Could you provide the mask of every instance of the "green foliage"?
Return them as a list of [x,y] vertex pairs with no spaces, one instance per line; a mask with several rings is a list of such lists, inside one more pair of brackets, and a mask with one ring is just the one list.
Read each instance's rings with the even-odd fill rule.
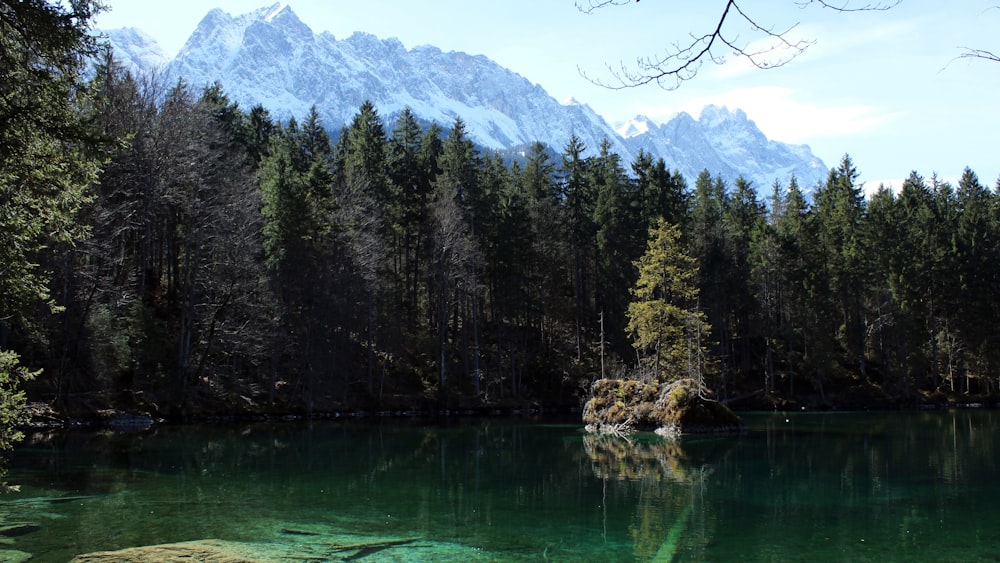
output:
[[672,381],[686,377],[693,377],[698,380],[703,376],[706,352],[705,342],[711,329],[702,312],[697,309],[699,290],[695,283],[698,269],[695,260],[683,252],[679,228],[661,219],[657,227],[650,230],[649,248],[636,265],[640,273],[633,292],[634,299],[628,308],[628,330],[633,339],[633,345],[652,369],[655,377],[661,381]]
[[[41,265],[53,256],[54,248],[72,244],[86,233],[86,227],[77,222],[77,212],[88,200],[87,188],[96,177],[99,165],[96,139],[88,122],[89,94],[80,76],[85,59],[95,54],[95,42],[89,34],[90,19],[100,7],[99,2],[84,0],[51,3],[39,0],[0,2],[0,344],[7,347],[7,332],[14,329],[22,339],[39,338],[35,305],[45,303],[51,313],[62,309],[52,298],[49,288],[51,273]],[[40,373],[20,365],[18,354],[3,349],[0,353],[0,450],[7,449],[21,436],[15,427],[26,421],[25,396],[18,386]]]
[[[866,202],[848,156],[809,197],[795,182],[776,184],[767,207],[743,177],[730,186],[706,169],[692,184],[643,151],[627,166],[606,141],[591,149],[572,136],[559,155],[537,142],[519,156],[480,153],[460,119],[446,133],[435,123],[424,129],[410,110],[399,114],[389,135],[373,103],[365,102],[334,145],[315,107],[298,121],[277,124],[260,105],[245,112],[216,84],[197,94],[181,82],[164,95],[144,77],[132,77],[106,55],[89,86],[79,82],[79,64],[95,47],[85,33],[89,2],[2,4],[3,81],[0,90],[0,343],[53,375],[32,381],[30,390],[60,398],[94,395],[177,415],[206,410],[401,408],[541,402],[575,405],[596,373],[638,371],[648,380],[692,379],[704,393],[676,390],[676,405],[710,391],[726,399],[759,391],[835,405],[828,391],[863,383],[912,401],[918,392],[987,393],[1000,391],[999,298],[1000,213],[996,195],[967,170],[957,186],[912,174],[898,195],[883,189]],[[109,160],[100,175],[91,141],[96,132],[108,139]],[[607,410],[622,414],[637,388],[616,389]],[[29,373],[8,360],[12,386]],[[65,306],[66,314],[54,321],[49,311]],[[52,34],[24,34],[34,24]],[[57,15],[53,28],[37,23]]]
[[31,0],[0,3],[0,265],[0,319],[7,323],[12,319],[23,325],[30,322],[25,310],[39,300],[55,307],[48,290],[48,274],[40,267],[38,254],[55,244],[71,242],[84,234],[82,226],[75,222],[75,213],[87,200],[86,189],[96,176],[98,165],[93,148],[93,138],[82,112],[88,96],[79,75],[85,57],[95,53],[95,43],[89,36],[89,20],[99,6],[98,2],[80,1],[67,5]]
[[27,411],[25,393],[20,389],[22,384],[38,376],[41,370],[31,371],[26,367],[20,364],[19,357],[15,352],[0,350],[0,451],[6,451],[23,438],[23,433],[18,428],[29,421],[29,415]]

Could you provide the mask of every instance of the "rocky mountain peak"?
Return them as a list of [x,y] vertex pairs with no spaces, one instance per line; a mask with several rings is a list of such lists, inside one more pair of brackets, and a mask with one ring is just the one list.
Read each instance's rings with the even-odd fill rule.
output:
[[[561,104],[537,84],[481,55],[442,51],[434,46],[421,46],[409,50],[397,39],[382,39],[360,31],[341,41],[327,31],[317,35],[285,3],[277,3],[236,17],[217,9],[207,12],[179,53],[167,65],[167,79],[183,79],[196,87],[218,81],[229,96],[246,108],[261,103],[278,119],[301,118],[315,105],[326,127],[336,130],[349,122],[365,100],[373,101],[389,131],[396,115],[407,107],[421,120],[437,122],[447,130],[457,117],[463,120],[471,138],[487,149],[509,149],[539,141],[560,152],[573,134],[595,155],[605,138],[625,163],[633,160],[640,149],[663,160],[692,181],[705,168],[731,182],[741,173],[761,188],[795,174],[801,186],[810,186],[826,177],[826,167],[804,146],[792,146],[767,139],[743,111],[708,105],[696,120],[684,112],[659,125],[642,115],[615,129],[587,105],[574,100]],[[118,53],[148,52],[150,46],[135,35],[108,33],[113,46]],[[141,66],[147,58],[135,56],[136,66]]]
[[104,34],[112,45],[115,45],[115,55],[120,63],[130,70],[151,70],[162,69],[171,61],[171,57],[166,53],[154,39],[141,30],[134,28],[122,28],[105,32]]

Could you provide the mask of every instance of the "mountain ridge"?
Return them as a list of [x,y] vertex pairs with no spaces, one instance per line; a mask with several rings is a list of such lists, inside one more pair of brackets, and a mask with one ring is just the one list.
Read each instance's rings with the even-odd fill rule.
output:
[[768,139],[742,110],[706,105],[698,119],[683,112],[662,125],[640,115],[623,135],[587,105],[573,100],[560,104],[539,85],[483,56],[422,45],[408,49],[396,38],[384,39],[359,31],[340,41],[329,32],[316,33],[300,20],[288,4],[276,3],[235,17],[216,7],[204,16],[176,56],[169,59],[145,33],[105,32],[117,56],[137,70],[146,71],[151,64],[163,67],[167,80],[181,79],[196,86],[219,82],[230,98],[244,106],[263,105],[278,119],[302,118],[314,105],[328,128],[336,129],[348,124],[362,103],[370,99],[390,128],[393,118],[407,106],[420,119],[448,128],[455,118],[462,118],[472,139],[486,149],[505,150],[539,141],[559,152],[575,134],[593,155],[605,138],[624,162],[632,162],[640,150],[662,159],[691,182],[705,169],[731,183],[741,174],[760,190],[768,188],[776,179],[785,184],[793,173],[805,188],[825,180],[827,166],[805,145],[791,145]]

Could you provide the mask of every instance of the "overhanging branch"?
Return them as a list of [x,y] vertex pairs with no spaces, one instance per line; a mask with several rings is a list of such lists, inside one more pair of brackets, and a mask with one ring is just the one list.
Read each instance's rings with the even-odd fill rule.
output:
[[[723,65],[728,55],[745,59],[757,69],[771,69],[781,67],[795,59],[815,42],[808,40],[797,40],[790,38],[791,32],[797,27],[797,23],[781,30],[767,25],[743,9],[738,0],[727,0],[713,30],[700,35],[692,33],[688,43],[674,43],[662,56],[645,56],[637,58],[633,65],[605,65],[611,79],[594,78],[578,67],[580,74],[590,82],[609,89],[626,89],[654,83],[667,90],[676,89],[684,82],[695,77],[705,61]],[[862,6],[852,7],[851,0],[843,0],[835,3],[827,0],[795,0],[795,4],[803,8],[813,4],[839,12],[884,11],[898,5],[902,0],[868,3]],[[577,2],[576,6],[582,13],[591,14],[601,8],[631,4],[632,0],[589,0],[585,3]],[[752,36],[748,39],[742,38],[738,32],[732,31],[732,26],[740,26]],[[751,46],[758,42],[765,44],[758,49]]]

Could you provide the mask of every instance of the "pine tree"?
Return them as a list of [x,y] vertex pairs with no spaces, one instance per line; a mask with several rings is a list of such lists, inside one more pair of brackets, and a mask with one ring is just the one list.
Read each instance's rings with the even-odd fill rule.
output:
[[598,311],[603,314],[605,335],[609,335],[611,349],[621,355],[626,353],[628,344],[623,326],[630,297],[628,291],[634,284],[636,276],[633,263],[644,251],[650,226],[643,214],[643,203],[636,184],[630,181],[620,163],[617,156],[611,153],[609,143],[605,140],[597,157],[593,159],[590,171],[595,192],[594,221],[597,252],[596,261],[596,296]]
[[[297,387],[310,412],[313,407],[316,376],[346,353],[350,331],[359,330],[354,296],[343,290],[362,286],[344,272],[351,269],[341,238],[342,221],[334,222],[334,214],[345,212],[334,199],[333,149],[315,111],[311,111],[301,128],[294,118],[274,136],[257,173],[262,202],[264,259],[268,270],[271,290],[278,304],[281,330],[273,335],[271,386],[273,398],[277,370],[291,359],[295,359],[295,373],[305,375],[305,385]],[[353,374],[351,365],[337,372],[345,383]]]
[[714,179],[708,170],[703,170],[696,180],[688,231],[684,232],[690,254],[696,259],[698,266],[697,283],[707,319],[713,330],[710,341],[713,348],[713,356],[719,359],[719,378],[716,390],[721,397],[726,397],[733,370],[732,357],[723,346],[728,346],[731,338],[727,332],[730,326],[726,321],[726,313],[729,309],[729,296],[726,285],[728,268],[726,252],[725,227],[723,219],[730,195],[724,181],[717,175]]
[[850,157],[846,154],[838,167],[830,171],[827,182],[815,194],[815,220],[824,259],[825,271],[816,281],[814,298],[824,320],[831,329],[828,336],[836,341],[844,352],[854,363],[863,379],[867,377],[864,288],[869,274],[866,262],[862,226],[865,215],[865,203],[861,185],[856,181],[859,175]]
[[780,243],[775,220],[783,213],[784,187],[776,180],[772,186],[771,207],[769,212],[765,213],[766,219],[756,222],[751,234],[748,259],[750,270],[749,286],[760,312],[760,323],[756,331],[763,347],[763,371],[764,375],[763,390],[765,394],[772,394],[776,389],[780,358],[779,353],[781,346],[780,324],[785,288],[781,280]]
[[661,220],[655,229],[651,229],[648,250],[636,264],[640,276],[632,292],[634,299],[628,308],[628,331],[641,360],[650,370],[654,379],[665,382],[691,377],[703,384],[708,351],[705,343],[709,336],[711,329],[703,312],[698,309],[697,264],[695,259],[684,252],[679,228]]
[[91,34],[91,19],[101,7],[97,0],[80,0],[69,3],[27,0],[0,2],[0,265],[0,416],[0,449],[10,446],[17,436],[13,428],[24,419],[24,409],[17,387],[34,372],[20,367],[18,355],[10,351],[12,331],[21,342],[31,337],[35,324],[32,308],[39,303],[47,303],[51,312],[60,310],[49,294],[49,273],[40,267],[42,251],[58,244],[69,243],[85,235],[85,230],[76,220],[76,212],[88,200],[87,189],[97,176],[100,156],[84,110],[91,104],[81,73],[87,61],[97,54],[95,38]]
[[265,155],[271,139],[277,128],[268,110],[258,103],[252,107],[249,113],[245,117],[243,124],[240,139],[246,150],[249,164],[256,167]]
[[658,219],[662,217],[681,228],[683,233],[686,229],[686,224],[690,217],[690,203],[691,197],[685,180],[678,171],[669,171],[663,159],[659,158],[654,162],[651,155],[641,150],[631,167],[639,200],[639,212],[647,228],[655,226]]
[[425,136],[411,110],[407,107],[397,119],[395,127],[386,147],[386,163],[389,180],[394,187],[389,191],[399,194],[400,213],[394,228],[396,238],[393,267],[402,286],[397,291],[399,306],[403,308],[405,321],[410,330],[414,330],[419,306],[419,286],[423,278],[427,251],[429,244],[426,226],[428,214],[428,205],[432,182],[431,171],[421,154]]
[[899,229],[898,204],[894,191],[883,185],[869,198],[863,235],[866,239],[865,246],[868,250],[871,274],[866,291],[872,303],[867,329],[868,353],[872,355],[875,364],[881,366],[882,378],[881,384],[901,394],[908,393],[908,380],[902,368],[905,364],[899,355],[905,340],[901,327],[905,326],[905,320],[892,293],[892,272],[897,260]]
[[[1000,343],[994,325],[995,319],[1000,318],[1000,295],[997,291],[998,265],[995,258],[1000,240],[991,212],[997,207],[997,196],[982,185],[975,173],[967,167],[959,180],[956,195],[959,218],[956,235],[955,264],[961,298],[956,304],[954,313],[959,329],[968,341],[971,364],[969,369],[985,380],[990,380],[990,366],[1000,365]],[[971,391],[967,375],[964,379],[965,391]]]
[[530,245],[526,259],[527,295],[523,307],[523,327],[535,335],[529,340],[526,336],[524,346],[530,341],[543,342],[551,341],[561,322],[572,317],[573,303],[567,300],[566,295],[572,295],[572,277],[566,274],[572,271],[571,244],[566,235],[557,168],[545,146],[536,142],[529,149],[524,169],[520,175],[518,184],[525,197],[530,228]]
[[777,239],[779,261],[781,268],[778,275],[784,292],[777,315],[778,330],[782,341],[782,360],[788,368],[788,395],[795,395],[795,380],[793,375],[797,372],[806,373],[813,369],[805,359],[813,356],[813,334],[816,330],[817,321],[813,311],[809,289],[814,277],[812,273],[817,260],[817,245],[810,210],[802,191],[794,177],[790,181],[780,207],[772,211],[775,215],[773,221]]
[[725,253],[727,264],[725,271],[725,291],[728,310],[724,311],[724,322],[728,325],[722,332],[728,336],[728,342],[722,343],[726,355],[732,357],[732,363],[738,374],[749,375],[759,367],[756,351],[762,324],[759,303],[752,295],[751,278],[752,256],[752,241],[765,224],[765,206],[758,199],[752,184],[741,176],[736,179],[734,194],[727,200],[723,215]]
[[562,162],[563,183],[562,187],[564,224],[569,246],[571,268],[570,270],[573,292],[574,329],[577,361],[582,360],[584,347],[585,321],[592,317],[592,280],[596,250],[593,214],[595,195],[589,173],[591,161],[583,156],[586,148],[582,141],[574,135],[570,139],[564,151]]
[[938,388],[940,375],[939,364],[940,343],[937,337],[943,315],[939,283],[941,269],[937,266],[938,258],[937,223],[939,219],[933,193],[922,176],[913,171],[903,184],[898,199],[900,230],[898,237],[890,281],[893,294],[905,316],[907,330],[905,359],[908,378],[919,384],[928,383],[934,388]]
[[[477,236],[477,222],[482,216],[478,165],[479,159],[471,141],[466,135],[464,122],[457,118],[444,142],[438,165],[440,172],[434,182],[431,214],[434,231],[434,268],[436,313],[435,320],[438,342],[438,391],[442,400],[448,397],[450,350],[457,351],[463,367],[462,375],[479,377],[481,359],[478,350],[470,350],[472,342],[478,340],[480,332],[477,311],[481,289],[480,282],[482,251]],[[449,343],[448,335],[451,324],[459,339]]]

